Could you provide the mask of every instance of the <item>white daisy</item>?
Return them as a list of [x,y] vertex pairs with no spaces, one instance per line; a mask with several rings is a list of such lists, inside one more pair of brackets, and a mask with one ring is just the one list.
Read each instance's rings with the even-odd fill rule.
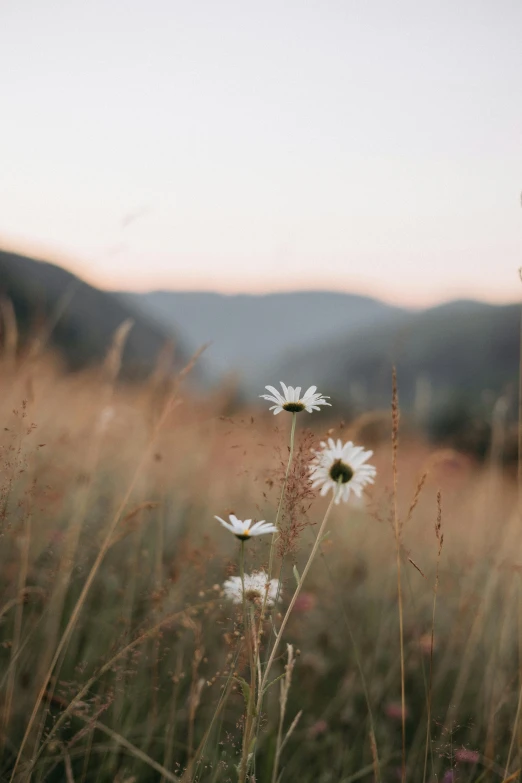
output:
[[295,413],[305,410],[310,413],[314,410],[320,410],[320,405],[332,405],[325,400],[330,398],[325,397],[321,394],[316,392],[317,386],[311,386],[301,397],[301,387],[288,387],[282,382],[280,382],[284,394],[282,395],[277,389],[272,386],[264,387],[272,394],[268,395],[260,395],[260,397],[276,404],[270,408],[276,415],[284,410]]
[[352,491],[357,498],[361,497],[362,491],[366,484],[373,484],[376,473],[375,467],[365,464],[372,455],[373,451],[366,451],[361,447],[357,447],[350,441],[344,445],[340,439],[336,441],[330,438],[327,443],[321,442],[322,451],[315,451],[315,456],[310,466],[312,485],[313,489],[321,486],[320,495],[325,496],[330,489],[336,494],[335,504],[339,504],[342,499],[345,503],[349,498]]
[[[246,600],[254,603],[258,603],[264,600],[266,593],[266,606],[273,606],[276,600],[279,591],[279,596],[281,595],[281,591],[279,587],[279,579],[274,579],[268,580],[267,574],[263,571],[252,572],[251,576],[245,573],[244,578],[245,596]],[[226,598],[237,604],[242,604],[242,582],[240,576],[234,576],[225,581],[223,586]]]
[[260,521],[253,524],[251,519],[245,520],[240,520],[233,514],[229,514],[229,523],[218,516],[214,516],[224,527],[235,535],[239,539],[244,541],[253,536],[257,536],[265,534],[277,532],[277,528],[271,523],[264,521]]

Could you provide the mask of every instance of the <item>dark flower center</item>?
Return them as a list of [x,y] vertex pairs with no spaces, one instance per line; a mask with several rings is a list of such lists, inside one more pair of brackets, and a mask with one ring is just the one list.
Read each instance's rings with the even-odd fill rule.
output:
[[347,483],[353,478],[354,472],[350,466],[338,459],[333,464],[330,470],[329,474],[332,480],[336,482]]
[[303,411],[305,409],[305,405],[303,403],[299,402],[287,402],[282,406],[284,410],[295,413]]
[[261,597],[260,592],[254,589],[250,589],[245,591],[245,599],[249,601],[254,602],[258,601]]
[[235,534],[238,539],[242,541],[248,540],[250,536],[251,535],[247,532],[246,532],[242,534]]

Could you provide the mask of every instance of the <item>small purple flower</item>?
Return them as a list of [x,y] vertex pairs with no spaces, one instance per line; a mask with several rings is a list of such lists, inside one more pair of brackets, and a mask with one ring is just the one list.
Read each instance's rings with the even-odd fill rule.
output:
[[475,764],[480,761],[480,755],[478,751],[476,751],[464,748],[462,748],[455,751],[455,758],[457,762]]

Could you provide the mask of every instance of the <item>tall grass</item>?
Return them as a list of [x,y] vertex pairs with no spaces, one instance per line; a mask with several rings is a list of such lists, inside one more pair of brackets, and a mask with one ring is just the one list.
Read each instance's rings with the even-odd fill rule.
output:
[[[517,624],[521,559],[517,481],[495,456],[495,481],[491,481],[491,466],[451,452],[433,453],[422,440],[406,433],[398,443],[398,406],[391,437],[362,444],[374,449],[379,479],[363,505],[332,506],[322,536],[316,537],[328,506],[322,498],[298,497],[308,445],[341,427],[333,418],[301,416],[288,458],[290,420],[247,409],[229,417],[229,401],[220,394],[200,396],[181,381],[171,385],[158,377],[141,386],[125,387],[117,384],[122,332],[102,369],[67,377],[41,356],[17,366],[12,349],[0,369],[0,620],[0,780],[49,782],[237,781],[247,714],[241,682],[249,672],[249,655],[261,644],[263,672],[277,682],[255,704],[255,759],[246,779],[316,783],[385,780],[503,781],[521,766],[515,752],[519,673]],[[251,540],[245,548],[245,571],[280,558],[283,600],[246,644],[248,621],[223,597],[223,580],[239,571],[236,540],[223,534],[214,513],[273,519],[278,515],[296,533],[284,558],[263,539]],[[283,487],[294,504],[289,511],[281,500]],[[442,549],[440,496],[444,505],[444,544]],[[316,540],[319,556],[305,567]],[[342,432],[360,430],[360,421]]]

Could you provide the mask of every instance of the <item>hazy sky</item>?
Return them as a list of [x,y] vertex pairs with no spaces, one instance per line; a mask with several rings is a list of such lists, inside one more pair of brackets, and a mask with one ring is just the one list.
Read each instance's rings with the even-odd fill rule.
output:
[[55,258],[99,285],[140,289],[163,286],[239,291],[322,287],[369,293],[402,303],[423,304],[466,294],[498,301],[519,299],[518,267],[522,265],[522,0],[262,0],[0,0],[0,244]]

